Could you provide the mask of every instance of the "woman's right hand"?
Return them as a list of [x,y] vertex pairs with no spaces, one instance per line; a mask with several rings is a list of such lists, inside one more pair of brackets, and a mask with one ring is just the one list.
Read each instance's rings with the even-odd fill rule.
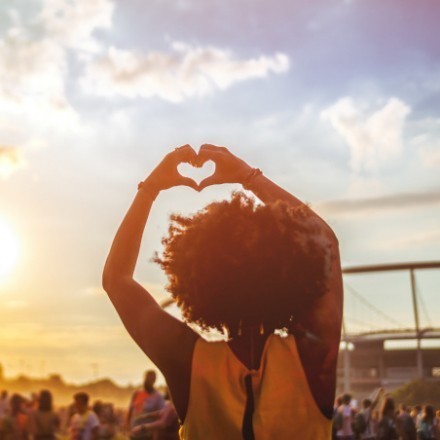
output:
[[210,185],[228,183],[243,183],[251,171],[253,169],[247,163],[232,154],[227,148],[204,143],[201,147],[197,156],[196,162],[198,166],[202,166],[206,161],[211,160],[215,163],[215,170],[214,174],[204,179],[198,186],[199,191]]

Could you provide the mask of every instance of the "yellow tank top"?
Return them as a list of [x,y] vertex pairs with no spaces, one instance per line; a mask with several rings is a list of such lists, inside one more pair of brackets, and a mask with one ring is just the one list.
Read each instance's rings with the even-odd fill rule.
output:
[[181,429],[180,435],[183,440],[242,440],[242,427],[247,398],[244,378],[251,373],[254,401],[253,428],[256,440],[329,440],[331,436],[331,421],[323,415],[317,406],[311,393],[298,353],[294,337],[289,334],[286,338],[272,333],[266,341],[261,360],[259,370],[249,370],[235,355],[226,342],[208,342],[199,337],[196,343],[193,356],[189,402],[185,421]]

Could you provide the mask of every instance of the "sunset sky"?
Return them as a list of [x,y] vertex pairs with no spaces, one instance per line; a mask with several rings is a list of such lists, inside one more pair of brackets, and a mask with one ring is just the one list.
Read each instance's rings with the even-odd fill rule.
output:
[[[40,376],[56,371],[75,383],[105,375],[123,384],[139,381],[149,362],[126,333],[101,286],[102,269],[115,231],[136,192],[136,186],[173,147],[189,143],[196,149],[205,142],[225,146],[280,185],[308,203],[330,223],[339,238],[343,266],[387,262],[440,260],[440,2],[436,0],[271,0],[204,1],[200,0],[5,0],[0,7],[0,361],[9,377],[22,373]],[[166,230],[170,212],[194,212],[210,201],[227,197],[238,185],[210,187],[199,194],[187,188],[176,188],[161,194],[152,208],[136,278],[160,299],[164,297],[165,276],[150,260]],[[406,273],[346,278],[347,283],[402,324],[413,325],[408,277]],[[426,306],[421,308],[422,324],[440,325],[440,270],[418,272],[418,285]],[[3,270],[9,257],[12,268]]]

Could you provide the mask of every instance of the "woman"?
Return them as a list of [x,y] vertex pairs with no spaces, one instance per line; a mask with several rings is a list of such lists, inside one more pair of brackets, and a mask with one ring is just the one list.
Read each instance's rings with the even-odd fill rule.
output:
[[423,411],[421,419],[417,429],[417,438],[420,440],[437,440],[439,433],[437,429],[436,423],[435,410],[433,406],[429,405],[424,405]]
[[397,440],[398,436],[396,426],[396,418],[394,400],[390,397],[386,397],[383,402],[380,412],[380,418],[379,422],[377,440]]
[[[114,239],[104,270],[103,285],[131,336],[165,376],[180,420],[183,424],[181,435],[183,439],[289,439],[296,438],[320,440],[330,438],[342,312],[342,284],[337,239],[328,225],[303,203],[224,148],[207,144],[202,146],[198,154],[188,145],[174,149],[143,182]],[[200,192],[209,185],[239,182],[258,197],[264,205],[257,206],[243,194],[234,195],[233,200],[214,203],[192,217],[173,216],[163,256],[155,259],[164,269],[170,281],[168,288],[182,310],[185,322],[223,331],[228,338],[227,342],[207,342],[186,325],[163,311],[153,298],[133,277],[143,233],[152,204],[159,192],[182,184]],[[197,185],[193,180],[178,173],[177,166],[184,161],[200,167],[209,159],[216,164],[215,173]],[[278,329],[284,330],[284,337],[273,332]]]
[[46,390],[42,390],[37,398],[38,406],[36,410],[31,415],[31,430],[35,440],[54,440],[56,437],[56,433],[60,427],[60,419],[57,413],[53,411],[52,395],[50,391]]

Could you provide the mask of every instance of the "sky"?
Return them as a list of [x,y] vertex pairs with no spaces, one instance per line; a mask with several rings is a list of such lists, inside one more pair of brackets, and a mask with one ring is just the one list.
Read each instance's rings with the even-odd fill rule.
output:
[[[342,266],[440,259],[440,52],[439,37],[440,1],[434,0],[319,0],[308,2],[297,0],[238,0],[234,2],[191,0],[6,0],[0,4],[0,226],[13,231],[0,236],[0,246],[12,262],[13,247],[4,243],[12,237],[17,243],[16,261],[7,273],[0,272],[0,361],[7,377],[25,373],[36,377],[59,371],[68,381],[79,382],[106,375],[123,384],[140,382],[143,371],[151,365],[123,328],[101,286],[102,270],[113,236],[136,191],[137,186],[172,148],[188,143],[197,150],[202,143],[222,145],[315,209],[333,228],[339,238]],[[194,213],[211,201],[225,199],[240,185],[221,185],[197,193],[188,188],[174,188],[160,194],[152,208],[135,277],[159,300],[165,297],[166,278],[150,260],[166,230],[171,212]],[[379,327],[347,290],[354,289],[403,326],[413,325],[408,273],[346,276],[346,326],[356,331],[365,320]],[[424,303],[421,309],[422,325],[440,325],[439,270],[417,272],[418,287]],[[196,178],[213,171],[210,164]],[[180,170],[195,177],[195,170]]]

